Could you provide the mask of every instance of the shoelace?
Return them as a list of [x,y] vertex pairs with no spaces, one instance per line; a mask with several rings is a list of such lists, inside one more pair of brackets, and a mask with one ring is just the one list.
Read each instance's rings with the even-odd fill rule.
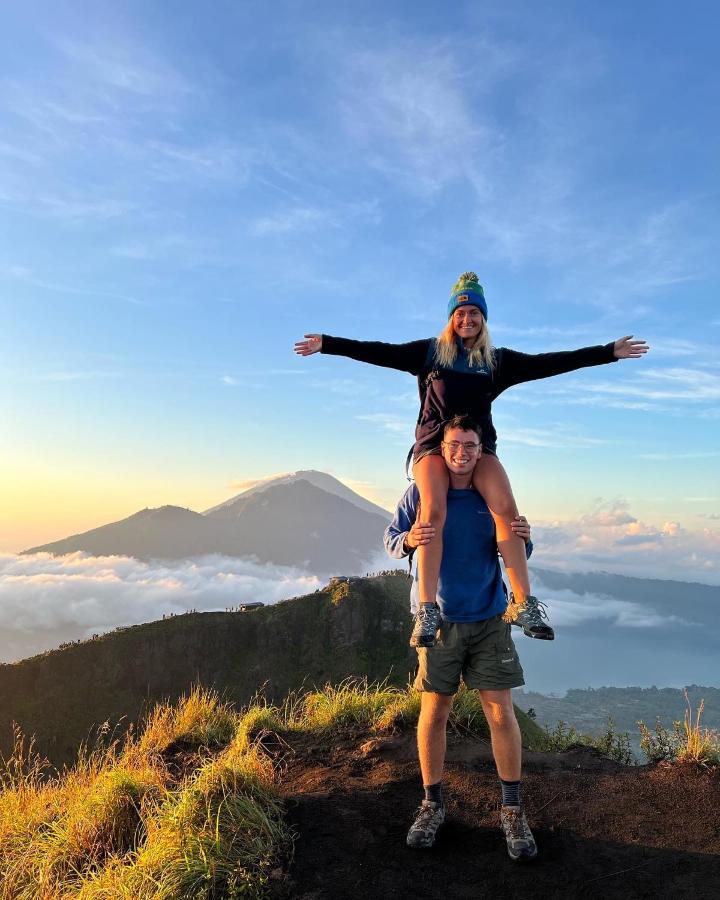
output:
[[431,625],[436,621],[437,611],[432,607],[421,603],[418,616],[423,628],[432,626]]
[[508,814],[509,824],[509,828],[511,837],[516,840],[527,840],[527,828],[525,820],[521,812],[513,813]]
[[542,601],[537,601],[526,609],[526,617],[531,620],[532,624],[542,624],[542,619],[548,619],[547,610],[546,606]]
[[435,814],[439,810],[430,808],[429,806],[420,806],[416,812],[415,823],[415,827],[427,827]]

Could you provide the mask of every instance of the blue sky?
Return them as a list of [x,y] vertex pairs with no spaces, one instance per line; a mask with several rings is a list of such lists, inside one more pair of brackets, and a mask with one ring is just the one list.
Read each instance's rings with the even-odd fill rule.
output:
[[392,342],[427,337],[441,330],[449,288],[461,270],[474,269],[485,286],[494,341],[528,352],[575,348],[633,333],[652,343],[649,357],[512,389],[494,405],[500,450],[522,508],[535,522],[564,523],[569,532],[620,510],[634,530],[613,539],[686,533],[685,555],[697,536],[699,566],[712,567],[718,548],[720,391],[718,267],[720,133],[715,39],[720,15],[713,3],[457,3],[450,12],[438,3],[187,3],[26,3],[7,6],[0,41],[0,344],[1,550],[15,551],[167,502],[205,510],[249,480],[302,467],[329,471],[389,507],[404,489],[403,465],[418,408],[412,377],[333,358],[294,358],[291,344],[308,330]]

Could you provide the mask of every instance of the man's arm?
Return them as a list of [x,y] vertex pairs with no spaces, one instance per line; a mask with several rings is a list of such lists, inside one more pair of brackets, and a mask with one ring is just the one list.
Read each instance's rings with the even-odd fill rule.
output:
[[387,553],[393,558],[400,559],[406,557],[411,552],[406,543],[406,539],[414,522],[416,514],[416,505],[413,501],[414,485],[411,485],[400,500],[390,525],[385,530],[383,540]]
[[399,559],[412,554],[417,547],[429,543],[434,536],[436,530],[430,524],[417,521],[417,511],[419,504],[419,494],[415,485],[411,485],[399,503],[392,521],[385,531],[384,536],[384,543],[386,550],[391,557]]

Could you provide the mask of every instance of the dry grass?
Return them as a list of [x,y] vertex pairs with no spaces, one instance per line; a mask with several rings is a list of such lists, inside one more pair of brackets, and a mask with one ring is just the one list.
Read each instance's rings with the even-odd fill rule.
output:
[[[269,759],[239,733],[240,718],[213,693],[196,689],[176,704],[156,707],[140,735],[92,752],[82,750],[74,767],[54,774],[18,734],[14,752],[2,767],[0,799],[0,900],[59,900],[108,898],[134,900],[263,896],[269,870],[280,853],[288,850],[290,841],[273,786],[274,773]],[[177,774],[169,763],[177,747],[191,757],[190,774]]]
[[699,702],[695,717],[686,690],[685,692],[686,708],[683,725],[684,741],[678,751],[678,759],[703,764],[720,764],[720,734],[716,731],[701,726],[701,718],[704,707],[704,699]]
[[[329,738],[353,728],[381,730],[414,725],[420,712],[420,693],[362,680],[347,680],[336,686],[291,695],[279,708],[258,698],[240,715],[213,693],[196,688],[177,703],[157,705],[138,732],[91,751],[83,747],[74,766],[56,773],[18,733],[14,752],[0,769],[0,900],[210,900],[217,897],[263,897],[272,871],[281,857],[292,852],[291,840],[274,786],[273,762],[257,739],[265,732],[308,732]],[[487,726],[476,693],[460,691],[450,721],[458,729],[486,734]]]
[[638,722],[641,738],[641,747],[650,762],[675,761],[689,762],[707,766],[720,766],[720,732],[701,726],[701,719],[704,708],[704,700],[701,700],[695,713],[686,690],[685,693],[686,708],[683,722],[677,721],[673,723],[672,729],[666,728],[657,717],[653,732],[642,722]]

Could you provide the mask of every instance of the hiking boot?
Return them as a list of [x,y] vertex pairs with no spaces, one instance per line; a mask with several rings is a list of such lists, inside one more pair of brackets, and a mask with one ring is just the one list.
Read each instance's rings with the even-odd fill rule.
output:
[[549,623],[545,604],[539,601],[532,595],[526,596],[524,605],[516,604],[511,593],[510,601],[503,619],[508,622],[522,628],[525,635],[531,638],[550,640],[554,640],[554,631]]
[[506,838],[508,853],[513,861],[523,862],[533,860],[537,855],[537,846],[527,822],[523,808],[519,806],[502,806],[500,812],[501,826]]
[[432,847],[439,827],[443,824],[445,817],[444,805],[424,799],[416,813],[415,819],[408,833],[406,841],[408,846],[417,849],[428,849]]
[[415,618],[415,622],[410,641],[410,646],[415,647],[430,647],[435,645],[437,633],[442,623],[439,606],[434,603],[432,604],[420,604]]

